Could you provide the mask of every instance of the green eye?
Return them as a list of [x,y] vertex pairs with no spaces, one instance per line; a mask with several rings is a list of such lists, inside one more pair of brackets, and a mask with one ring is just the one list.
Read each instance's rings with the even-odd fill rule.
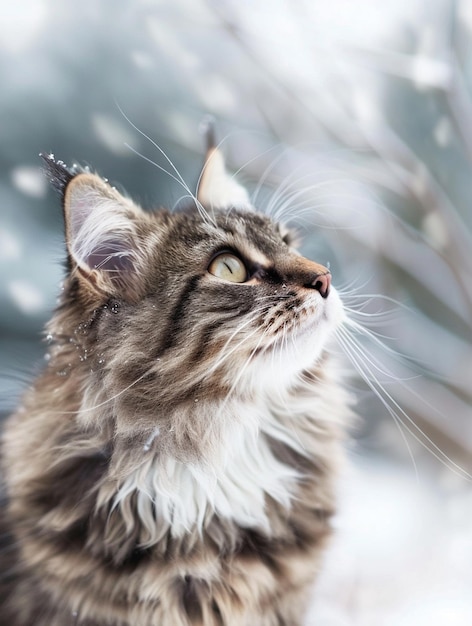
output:
[[221,279],[235,283],[244,283],[247,279],[247,272],[244,263],[239,258],[232,254],[228,253],[222,253],[213,259],[208,269],[209,273]]

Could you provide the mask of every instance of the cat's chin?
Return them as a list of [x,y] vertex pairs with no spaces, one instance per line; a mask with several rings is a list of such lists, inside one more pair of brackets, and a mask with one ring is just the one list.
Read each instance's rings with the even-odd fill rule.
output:
[[335,330],[342,324],[345,318],[345,314],[341,300],[336,290],[332,288],[329,297],[324,299],[317,294],[313,296],[314,305],[312,314],[306,317],[286,334],[281,340],[276,341],[265,349],[259,351],[248,368],[246,379],[246,383],[257,389],[278,394],[289,389],[299,380],[302,373],[315,367],[320,360],[325,354]]
[[297,335],[296,340],[303,338],[303,341],[309,341],[311,337],[313,342],[320,345],[320,352],[323,348],[323,342],[326,342],[329,337],[343,322],[345,318],[345,311],[338,293],[335,288],[332,287],[328,298],[320,299],[318,294],[316,294],[318,302],[316,308],[316,315],[311,319],[306,320],[305,324],[302,324]]

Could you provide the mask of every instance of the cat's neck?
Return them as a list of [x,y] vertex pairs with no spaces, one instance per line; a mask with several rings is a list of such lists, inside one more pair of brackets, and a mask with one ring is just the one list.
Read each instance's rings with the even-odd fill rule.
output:
[[[303,385],[272,399],[262,395],[248,402],[235,399],[217,403],[201,403],[196,406],[176,410],[169,421],[173,426],[168,430],[157,426],[131,451],[124,455],[124,446],[120,451],[120,459],[127,467],[116,467],[114,478],[115,490],[106,484],[99,498],[103,504],[126,517],[126,511],[135,505],[139,518],[129,518],[127,532],[139,535],[140,544],[149,546],[157,544],[166,533],[177,539],[191,532],[202,533],[214,517],[245,528],[254,528],[269,535],[273,532],[267,504],[272,501],[279,510],[289,511],[310,462],[328,467],[338,462],[337,451],[333,451],[332,442],[338,439],[337,401],[327,402],[321,381],[316,381],[320,391],[318,399],[312,395],[309,405],[304,398]],[[195,433],[203,433],[202,437],[188,445]],[[332,393],[331,383],[327,380],[325,391]],[[178,428],[183,422],[187,426],[179,435]],[[317,421],[316,412],[320,417],[315,431],[313,426]],[[207,429],[201,428],[204,421]]]
[[[202,528],[209,516],[215,514],[245,527],[270,528],[264,503],[268,496],[288,509],[296,481],[300,476],[298,471],[280,461],[272,451],[271,440],[282,442],[301,455],[304,451],[294,432],[276,422],[267,405],[234,401],[214,406],[203,404],[184,413],[176,411],[171,421],[174,425],[169,432],[155,427],[135,457],[136,467],[120,485],[113,499],[113,506],[125,508],[127,499],[137,497],[141,520],[149,536],[148,541],[153,544],[162,528],[156,526],[156,519],[162,520],[164,526],[171,530],[172,536],[178,537],[192,528]],[[185,441],[181,441],[183,434],[177,433],[175,424],[183,420],[187,425]],[[195,431],[204,432],[203,439],[192,441],[192,423]],[[206,422],[207,430],[201,429],[201,420]]]

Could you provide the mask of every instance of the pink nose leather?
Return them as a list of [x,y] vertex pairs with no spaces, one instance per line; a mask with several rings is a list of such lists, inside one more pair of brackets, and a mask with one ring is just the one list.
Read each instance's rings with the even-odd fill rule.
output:
[[328,271],[327,273],[321,274],[316,275],[311,285],[314,289],[318,290],[320,294],[325,299],[329,294],[331,282],[331,275]]

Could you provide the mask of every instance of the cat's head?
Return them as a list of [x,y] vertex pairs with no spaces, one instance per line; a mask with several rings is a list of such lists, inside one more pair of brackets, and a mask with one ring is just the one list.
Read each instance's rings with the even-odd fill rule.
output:
[[172,213],[164,209],[147,213],[93,173],[71,171],[51,157],[45,157],[49,177],[63,197],[68,258],[68,271],[62,304],[52,330],[58,342],[57,355],[66,350],[65,360],[77,357],[71,367],[81,367],[90,374],[90,384],[107,397],[115,397],[123,412],[138,414],[150,429],[158,412],[177,405],[224,401],[230,396],[242,397],[261,392],[275,394],[294,384],[299,376],[321,358],[328,338],[342,318],[342,308],[327,268],[301,256],[293,246],[290,231],[251,206],[246,192],[225,170],[223,158],[216,148],[209,149],[196,198],[189,209]]

